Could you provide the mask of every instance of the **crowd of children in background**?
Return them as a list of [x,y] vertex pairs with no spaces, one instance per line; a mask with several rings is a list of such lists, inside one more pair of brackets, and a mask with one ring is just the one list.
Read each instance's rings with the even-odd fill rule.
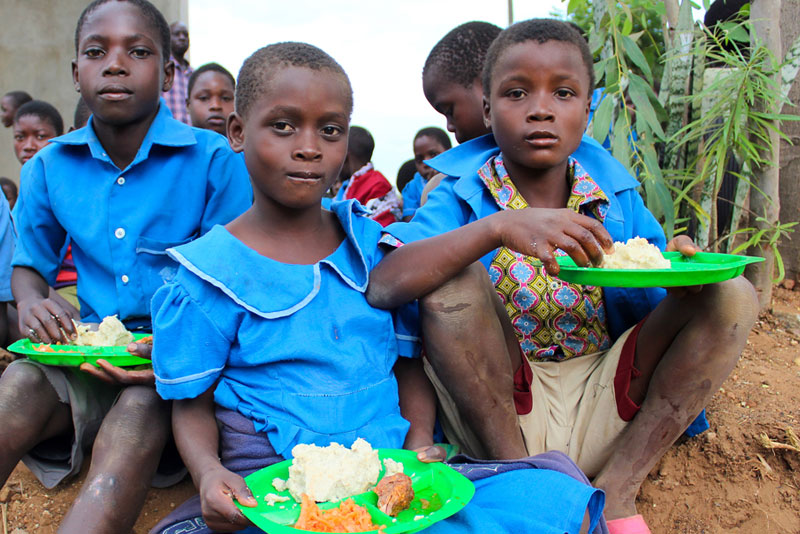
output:
[[379,447],[412,449],[423,462],[445,461],[442,438],[465,454],[447,460],[476,483],[477,495],[462,512],[429,528],[429,532],[650,532],[634,504],[638,488],[653,465],[692,422],[734,366],[756,316],[754,292],[744,279],[681,290],[604,288],[562,282],[555,257],[567,254],[581,265],[597,264],[613,242],[640,235],[660,247],[693,255],[697,249],[685,235],[667,243],[660,226],[643,204],[636,180],[598,144],[584,135],[594,83],[593,61],[584,37],[570,25],[549,19],[526,20],[505,30],[481,21],[459,25],[436,44],[422,69],[424,94],[460,144],[453,148],[447,131],[429,126],[416,132],[394,187],[371,163],[376,141],[366,128],[349,125],[354,103],[349,77],[332,57],[312,45],[293,42],[264,46],[245,60],[237,79],[216,62],[193,69],[186,59],[190,39],[185,23],[168,24],[148,0],[94,0],[76,22],[73,83],[80,96],[68,134],[56,108],[21,91],[7,92],[0,101],[3,125],[13,130],[14,151],[22,167],[18,181],[0,178],[7,200],[0,207],[0,322],[2,339],[70,343],[78,320],[92,324],[116,314],[130,330],[153,332],[153,345],[131,343],[129,352],[153,360],[152,369],[126,369],[104,361],[71,369],[17,359],[0,375],[0,484],[22,460],[47,488],[77,473],[91,449],[90,468],[79,494],[60,526],[60,532],[130,532],[150,486],[170,486],[190,473],[199,494],[165,518],[152,532],[250,531],[253,527],[233,504],[257,505],[242,477],[288,457],[297,443],[350,445],[358,436]]

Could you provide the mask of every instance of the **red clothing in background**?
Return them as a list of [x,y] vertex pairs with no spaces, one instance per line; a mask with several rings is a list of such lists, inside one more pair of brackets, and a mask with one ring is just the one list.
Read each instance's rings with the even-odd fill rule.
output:
[[71,248],[71,244],[67,247],[67,251],[61,265],[61,268],[57,275],[56,282],[53,287],[57,289],[63,287],[77,284],[77,271],[74,264]]
[[345,191],[344,199],[356,199],[370,211],[369,217],[384,226],[391,224],[398,220],[393,211],[399,207],[399,200],[394,192],[391,184],[380,172],[375,170],[370,163],[352,175]]

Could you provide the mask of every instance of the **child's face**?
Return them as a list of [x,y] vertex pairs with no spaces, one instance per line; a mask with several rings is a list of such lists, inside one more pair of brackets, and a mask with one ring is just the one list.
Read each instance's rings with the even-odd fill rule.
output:
[[423,90],[427,100],[436,111],[445,116],[447,123],[447,130],[455,134],[457,142],[462,143],[490,132],[483,120],[482,111],[482,102],[483,94],[480,81],[478,79],[468,88],[454,82],[445,80],[435,71],[431,71],[423,79]]
[[171,86],[174,67],[171,62],[164,62],[160,40],[154,28],[149,24],[136,6],[126,2],[110,2],[100,6],[88,16],[80,32],[77,58],[72,65],[74,83],[94,116],[94,122],[112,126],[126,126],[151,120],[158,110],[160,94]]
[[252,180],[256,202],[298,209],[318,206],[321,198],[338,176],[347,152],[349,119],[348,89],[344,81],[339,75],[326,70],[314,70],[303,67],[286,66],[274,73],[268,89],[260,99],[253,104],[246,118],[234,114],[229,118],[228,133],[232,148],[238,152],[244,151],[246,165]]
[[509,46],[499,57],[493,71],[491,83],[491,97],[484,101],[484,114],[504,155],[504,160],[512,176],[527,169],[548,169],[563,163],[579,146],[587,121],[590,103],[589,76],[576,45],[552,40],[540,44],[534,40]]
[[424,135],[417,138],[414,142],[414,160],[417,171],[426,181],[432,178],[437,172],[422,161],[428,160],[440,154],[446,150],[439,141],[432,137]]
[[55,128],[47,121],[35,115],[23,115],[13,122],[14,147],[15,155],[21,164],[25,163],[35,155],[40,150],[49,143],[49,140],[56,136]]
[[14,103],[13,99],[9,95],[4,95],[0,101],[0,118],[4,127],[11,127],[13,123],[14,116],[16,112],[17,108]]
[[229,78],[221,73],[214,71],[205,71],[196,78],[192,91],[187,100],[187,106],[193,126],[215,131],[226,136],[226,123],[228,116],[234,111],[234,88]]

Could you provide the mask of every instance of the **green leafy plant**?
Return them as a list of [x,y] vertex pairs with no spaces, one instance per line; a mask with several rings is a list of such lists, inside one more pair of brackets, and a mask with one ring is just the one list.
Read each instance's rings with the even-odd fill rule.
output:
[[[712,31],[693,21],[691,9],[698,6],[689,0],[665,2],[598,0],[564,0],[570,18],[587,30],[599,87],[604,87],[605,97],[597,108],[589,132],[601,143],[608,138],[612,154],[641,180],[646,205],[661,222],[669,239],[677,233],[692,231],[698,243],[713,250],[737,252],[754,247],[766,247],[774,252],[779,277],[785,272],[777,244],[797,223],[768,222],[765,216],[752,217],[747,228],[738,228],[741,213],[749,213],[746,200],[755,195],[767,196],[754,185],[753,170],[770,164],[767,158],[772,148],[771,131],[788,140],[780,130],[780,122],[799,118],[779,113],[786,101],[787,83],[800,66],[800,38],[781,64],[757,38],[751,46],[752,27],[745,10],[738,21],[723,23]],[[739,184],[735,198],[727,200],[734,206],[731,225],[717,233],[717,202],[725,174],[735,176]],[[735,161],[740,169],[734,171],[728,163]],[[722,68],[706,71],[708,63]],[[672,9],[669,25],[666,11]]]

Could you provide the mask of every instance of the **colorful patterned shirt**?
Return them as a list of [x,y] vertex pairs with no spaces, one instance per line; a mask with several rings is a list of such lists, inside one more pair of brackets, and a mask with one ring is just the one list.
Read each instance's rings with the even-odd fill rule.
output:
[[[606,349],[610,346],[602,288],[572,284],[550,276],[535,258],[517,253],[505,247],[500,247],[492,261],[489,274],[513,324],[522,349],[530,361],[561,361]],[[572,186],[566,208],[594,217],[602,223],[608,209],[609,199],[575,159],[570,157],[567,178]],[[529,206],[515,186],[504,166],[502,154],[488,161],[477,173],[501,209],[522,209]],[[566,255],[563,251],[557,250],[556,255]]]
[[188,97],[188,81],[194,71],[187,62],[185,69],[173,56],[171,60],[175,66],[174,78],[172,88],[163,94],[165,100],[174,118],[186,124],[192,125],[187,107],[186,101]]

